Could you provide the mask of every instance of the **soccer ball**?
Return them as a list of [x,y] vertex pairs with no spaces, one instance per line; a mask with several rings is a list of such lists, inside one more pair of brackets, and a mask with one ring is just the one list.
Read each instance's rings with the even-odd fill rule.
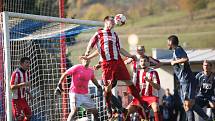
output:
[[116,25],[120,25],[120,26],[125,24],[126,22],[126,17],[122,14],[117,14],[114,18],[115,23]]

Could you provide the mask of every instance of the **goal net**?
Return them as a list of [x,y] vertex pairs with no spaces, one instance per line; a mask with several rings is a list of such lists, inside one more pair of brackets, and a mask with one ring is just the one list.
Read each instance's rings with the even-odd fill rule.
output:
[[[82,44],[78,50],[71,50],[71,46],[76,46],[76,44],[80,42],[73,37],[84,31],[89,30],[96,29],[97,27],[102,25],[102,22],[85,20],[70,19],[36,15],[6,12],[1,13],[0,49],[0,111],[0,120],[4,120],[6,119],[12,120],[11,112],[10,99],[10,92],[9,85],[11,73],[19,66],[19,62],[20,58],[25,56],[30,57],[31,61],[30,72],[31,87],[31,92],[34,97],[31,101],[27,96],[28,102],[31,107],[33,115],[32,120],[35,121],[59,121],[66,120],[67,116],[70,111],[69,104],[68,90],[70,85],[70,78],[67,78],[64,82],[64,86],[65,92],[60,96],[54,95],[54,91],[62,73],[68,68],[75,64],[79,63],[78,57],[85,48]],[[102,98],[94,98],[96,105],[99,110],[100,120],[104,120],[105,117],[104,102]],[[85,116],[91,119],[91,115],[82,110],[76,115],[81,117]],[[94,86],[90,86],[89,91],[92,95],[96,95],[97,91]],[[77,61],[71,62],[70,57]],[[67,50],[70,54],[70,56],[67,55]]]

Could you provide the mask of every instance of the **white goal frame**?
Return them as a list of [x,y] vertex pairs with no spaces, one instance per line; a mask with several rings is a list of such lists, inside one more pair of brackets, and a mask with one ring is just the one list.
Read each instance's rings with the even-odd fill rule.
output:
[[3,13],[2,11],[3,19],[3,36],[4,60],[5,76],[6,88],[6,113],[7,117],[6,120],[8,121],[12,121],[12,109],[11,100],[12,100],[10,88],[11,70],[11,63],[10,46],[10,42],[9,25],[9,17],[13,17],[26,19],[30,19],[42,21],[57,22],[67,23],[74,24],[90,25],[97,26],[103,26],[103,22],[98,21],[84,20],[74,19],[66,18],[62,18],[46,16],[37,15],[29,14],[18,13],[12,12],[8,12],[4,11]]

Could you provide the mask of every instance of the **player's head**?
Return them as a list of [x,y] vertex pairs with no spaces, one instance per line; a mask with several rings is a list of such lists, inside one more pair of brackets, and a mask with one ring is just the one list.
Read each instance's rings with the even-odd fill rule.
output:
[[150,65],[149,59],[146,55],[145,57],[141,57],[140,60],[140,67],[144,69],[149,67]]
[[104,19],[104,25],[106,29],[110,29],[114,28],[115,22],[114,21],[114,17],[112,16],[106,16]]
[[170,92],[169,88],[168,87],[165,91],[165,94],[169,94]]
[[[88,67],[90,63],[90,60],[81,59],[81,62],[83,66]],[[84,56],[84,54],[81,55]]]
[[173,48],[178,46],[179,42],[178,37],[176,35],[172,35],[168,37],[168,47],[170,50],[173,49]]
[[145,51],[145,47],[142,45],[138,45],[137,48],[137,53],[140,55],[144,55]]
[[203,63],[203,70],[209,72],[211,72],[212,66],[212,62],[208,61],[209,60],[204,60]]
[[27,70],[30,68],[30,58],[28,57],[22,57],[20,60],[20,65],[22,69]]

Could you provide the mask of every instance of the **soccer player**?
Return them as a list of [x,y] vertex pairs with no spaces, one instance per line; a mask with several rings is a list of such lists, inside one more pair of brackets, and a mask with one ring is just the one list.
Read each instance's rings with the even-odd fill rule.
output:
[[207,106],[211,107],[214,115],[215,115],[215,91],[214,93],[215,89],[215,73],[213,72],[212,71],[212,63],[210,61],[204,60],[203,65],[202,63],[203,69],[203,71],[199,72],[196,76],[197,82],[198,80],[198,85],[199,89],[198,90],[196,99],[196,103],[202,108],[206,106]]
[[74,66],[70,68],[64,73],[62,75],[59,81],[58,86],[56,90],[57,92],[61,93],[62,90],[63,92],[62,86],[62,82],[67,76],[71,76],[72,78],[69,94],[70,101],[70,105],[71,111],[67,120],[67,121],[71,121],[74,117],[77,111],[77,108],[81,106],[82,106],[94,115],[94,120],[97,121],[98,121],[98,111],[95,106],[94,102],[90,97],[88,93],[88,84],[90,79],[94,84],[95,84],[98,89],[99,92],[103,91],[102,90],[102,88],[98,83],[95,77],[93,69],[89,68],[90,60],[86,60],[82,59],[82,64],[79,64]]
[[[159,106],[158,102],[159,100],[158,93],[160,89],[160,82],[159,77],[157,71],[151,68],[149,68],[150,64],[149,58],[146,56],[144,57],[140,57],[139,64],[140,62],[140,65],[137,70],[137,75],[135,79],[136,81],[136,85],[135,85],[138,91],[141,95],[142,100],[146,102],[148,107],[151,106],[152,109],[154,113],[154,121],[161,121],[161,115],[159,112]],[[127,108],[128,108],[128,115],[130,114],[138,111],[139,112],[141,117],[144,118],[148,118],[143,115],[145,115],[142,111],[140,107],[139,103],[136,98],[134,98]],[[127,117],[126,119],[128,119]]]
[[[130,76],[128,71],[122,59],[120,54],[130,58],[136,58],[136,56],[129,53],[124,49],[122,47],[120,44],[119,38],[117,34],[113,29],[115,24],[114,21],[114,17],[110,16],[106,16],[104,19],[104,27],[103,29],[99,29],[90,40],[87,47],[85,54],[86,56],[90,54],[90,52],[95,45],[97,46],[97,50],[100,56],[100,59],[102,71],[102,78],[104,81],[105,86],[107,87],[105,96],[109,114],[109,117],[113,116],[112,115],[111,107],[110,105],[111,89],[116,86],[117,82],[117,80],[121,80],[125,82],[129,87],[131,90],[132,95],[138,99],[142,105],[143,106],[144,106],[144,102],[142,102],[140,96],[137,91],[135,87],[130,79]],[[82,58],[89,59],[91,58],[83,57]]]
[[173,59],[171,62],[171,64],[173,67],[174,72],[177,77],[179,81],[181,94],[180,95],[183,106],[186,112],[188,121],[194,121],[194,115],[193,110],[197,113],[205,120],[210,120],[208,116],[205,113],[198,105],[194,103],[195,101],[196,82],[195,77],[192,72],[189,64],[189,60],[187,55],[183,48],[180,46],[179,45],[179,41],[177,36],[173,35],[172,35],[168,37],[168,48],[171,50],[173,50]]
[[26,93],[29,94],[30,98],[32,98],[32,94],[31,96],[29,88],[30,88],[30,75],[28,70],[30,66],[30,58],[26,57],[24,57],[20,59],[20,67],[15,70],[12,74],[10,83],[10,87],[12,92],[12,110],[14,118],[14,120],[19,121],[30,121],[32,114],[31,110],[26,100],[25,95]]

